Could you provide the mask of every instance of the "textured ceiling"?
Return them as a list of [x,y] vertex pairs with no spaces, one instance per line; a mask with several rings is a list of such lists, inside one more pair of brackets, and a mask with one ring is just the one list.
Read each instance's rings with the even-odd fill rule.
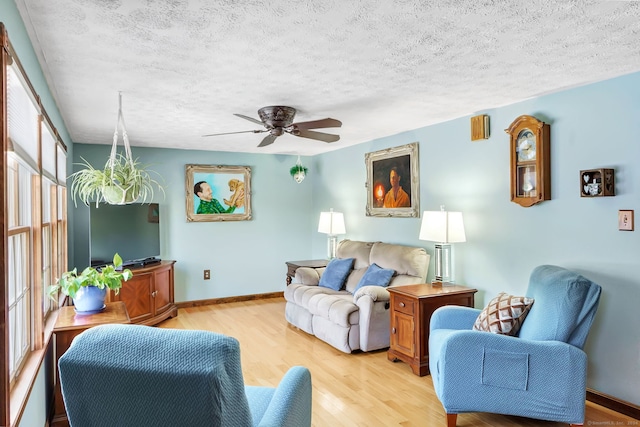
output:
[[[269,0],[16,0],[73,142],[110,144],[117,116],[118,92],[123,92],[123,110],[130,142],[133,146],[312,155],[452,119],[547,93],[640,70],[640,1],[478,0]],[[285,134],[268,147],[256,148],[263,136],[250,133],[203,138],[203,134],[260,129],[258,125],[233,115],[237,113],[257,118],[257,109],[270,105],[288,105],[298,110],[295,122],[331,117],[343,121],[342,128],[325,130],[341,134],[341,141],[330,144]]]

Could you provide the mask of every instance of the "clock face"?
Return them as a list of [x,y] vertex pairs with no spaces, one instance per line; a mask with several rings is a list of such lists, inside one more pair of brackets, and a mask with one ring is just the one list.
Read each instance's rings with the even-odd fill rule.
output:
[[518,156],[518,161],[528,161],[535,160],[536,156],[536,138],[532,131],[528,129],[524,129],[519,133],[516,143],[516,149]]

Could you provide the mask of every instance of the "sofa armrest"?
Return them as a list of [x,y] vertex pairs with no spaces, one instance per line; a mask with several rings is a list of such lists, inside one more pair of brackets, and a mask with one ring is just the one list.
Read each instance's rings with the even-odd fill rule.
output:
[[366,297],[370,297],[373,302],[378,301],[390,301],[390,294],[386,288],[381,286],[363,286],[358,289],[354,295],[354,303],[359,304],[358,302],[361,298]]
[[390,339],[390,312],[389,307],[390,293],[386,288],[379,286],[363,286],[354,293],[354,302],[357,306],[359,311],[360,341],[360,350],[365,351],[371,351],[389,347]]
[[430,331],[437,329],[444,329],[471,330],[475,322],[482,310],[468,307],[456,306],[445,306],[436,309],[432,315],[430,322]]
[[294,283],[300,283],[304,285],[318,285],[321,276],[325,268],[300,267],[295,271],[295,276]]

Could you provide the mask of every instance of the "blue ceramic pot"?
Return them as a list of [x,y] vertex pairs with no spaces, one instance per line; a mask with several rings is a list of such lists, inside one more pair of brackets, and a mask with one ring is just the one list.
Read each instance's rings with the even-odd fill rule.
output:
[[106,307],[104,302],[107,289],[100,289],[94,286],[82,286],[78,291],[73,299],[76,312],[88,314],[100,312]]

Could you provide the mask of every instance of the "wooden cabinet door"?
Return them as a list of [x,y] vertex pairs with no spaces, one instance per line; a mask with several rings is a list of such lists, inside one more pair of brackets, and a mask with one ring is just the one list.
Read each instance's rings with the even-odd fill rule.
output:
[[407,356],[413,358],[415,354],[415,341],[414,337],[415,325],[413,316],[403,313],[394,311],[392,315],[392,324],[391,345],[394,350]]
[[155,274],[153,300],[154,298],[154,315],[168,309],[173,303],[173,288],[172,284],[173,282],[172,278],[173,270],[172,268],[168,268],[162,271],[157,271]]
[[153,291],[153,273],[142,273],[134,274],[131,279],[124,283],[120,291],[119,295],[115,296],[115,300],[119,300],[125,303],[128,313],[132,323],[137,323],[149,318],[154,314],[154,305],[152,293]]

